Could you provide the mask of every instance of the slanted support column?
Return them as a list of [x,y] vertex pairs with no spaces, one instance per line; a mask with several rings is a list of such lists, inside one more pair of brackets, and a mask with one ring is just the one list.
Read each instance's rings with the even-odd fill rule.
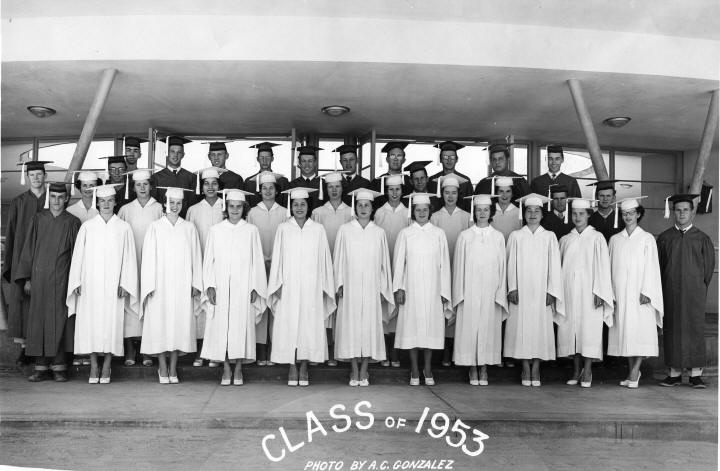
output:
[[712,94],[707,117],[701,140],[699,152],[694,171],[689,190],[690,194],[699,194],[701,190],[704,175],[708,161],[710,156],[715,134],[718,128],[718,90],[714,90]]
[[588,110],[584,100],[581,84],[578,79],[569,79],[567,82],[572,96],[578,118],[580,122],[586,138],[588,149],[595,173],[598,180],[605,180],[609,179],[608,171],[602,158],[602,154],[596,133]]
[[66,175],[65,181],[71,183],[73,172],[81,169],[94,135],[105,104],[113,83],[115,77],[117,73],[117,69],[104,69],[102,75],[96,94],[87,116],[80,136]]

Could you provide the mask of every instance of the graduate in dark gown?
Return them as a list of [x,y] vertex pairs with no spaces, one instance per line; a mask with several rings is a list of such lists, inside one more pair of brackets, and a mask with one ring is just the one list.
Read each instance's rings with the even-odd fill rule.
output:
[[554,233],[559,241],[562,237],[570,232],[574,226],[569,221],[569,210],[567,202],[568,194],[568,188],[563,185],[557,184],[553,184],[549,190],[552,200],[549,211],[546,204],[541,226],[545,229]]
[[680,194],[668,198],[673,202],[674,226],[661,233],[657,240],[663,290],[664,308],[664,319],[663,334],[665,362],[670,368],[669,376],[660,384],[664,386],[674,386],[681,383],[681,375],[684,368],[690,369],[690,385],[695,388],[706,387],[701,378],[703,367],[707,365],[705,346],[705,314],[708,287],[712,279],[715,263],[714,245],[710,237],[700,230],[693,226],[694,212],[694,201],[699,195]]
[[160,204],[164,206],[166,201],[165,194],[166,190],[158,187],[168,187],[188,189],[193,191],[193,193],[187,193],[183,201],[183,205],[179,214],[181,218],[185,218],[188,208],[197,202],[194,192],[196,183],[196,175],[181,167],[181,163],[184,156],[184,145],[192,141],[178,136],[169,136],[167,139],[167,150],[168,154],[166,159],[167,167],[151,175],[152,195]]
[[300,187],[314,189],[319,191],[311,193],[308,202],[310,206],[310,213],[314,209],[324,204],[326,196],[320,191],[321,185],[321,180],[317,172],[318,168],[318,152],[324,149],[314,146],[302,146],[297,148],[298,154],[297,159],[297,163],[301,173],[300,176],[289,182],[288,189],[298,188]]
[[[272,163],[274,159],[273,147],[280,145],[272,142],[262,142],[249,147],[257,149],[257,159],[260,169],[257,173],[249,176],[244,182],[244,190],[254,194],[248,197],[248,202],[251,208],[262,201],[262,197],[260,193],[260,185],[257,176],[264,172],[271,172],[276,173],[272,169]],[[286,200],[285,194],[280,193],[288,189],[289,182],[287,178],[279,174],[276,174],[276,183],[279,187],[276,197],[276,202],[283,207]]]
[[226,189],[238,189],[242,190],[244,186],[243,178],[236,173],[226,168],[226,160],[230,157],[225,142],[211,142],[209,145],[208,159],[213,167],[224,169],[225,171],[220,173],[219,181],[222,183],[222,187]]
[[[379,192],[384,195],[375,199],[375,207],[381,207],[388,201],[385,195],[384,180],[386,176],[403,173],[403,166],[406,160],[405,149],[409,143],[407,142],[388,142],[380,151],[386,154],[386,161],[388,165],[388,172],[377,177],[371,182],[371,189]],[[409,176],[405,174],[403,177],[402,194],[403,197],[412,193],[412,185]]]
[[616,215],[617,211],[614,205],[616,198],[616,191],[614,185],[617,180],[605,180],[587,185],[596,187],[595,194],[595,198],[598,202],[598,209],[589,217],[589,224],[593,226],[598,232],[602,233],[608,243],[612,236],[620,232],[625,228],[625,224],[622,218]]
[[8,335],[13,338],[14,342],[20,344],[23,348],[17,361],[21,364],[26,364],[25,351],[25,335],[27,318],[29,306],[29,296],[25,295],[22,285],[12,282],[15,278],[23,245],[31,228],[33,219],[36,213],[42,210],[45,202],[45,180],[46,174],[44,165],[52,162],[46,161],[31,161],[22,164],[21,184],[25,184],[26,176],[30,186],[29,190],[21,194],[12,200],[9,207],[5,237],[5,249],[2,276],[9,284],[7,301],[8,305]]
[[116,204],[114,211],[116,215],[120,208],[136,198],[134,191],[130,187],[128,168],[125,155],[117,155],[119,156],[100,157],[107,160],[107,169],[108,179],[103,183],[115,185],[116,194],[115,198]]
[[24,286],[24,290],[30,297],[26,334],[26,355],[36,359],[35,371],[28,379],[33,382],[49,379],[48,368],[52,371],[55,381],[62,382],[66,381],[65,372],[67,368],[64,354],[73,350],[73,323],[68,319],[66,302],[69,271],[75,240],[81,224],[79,219],[66,211],[67,202],[69,198],[66,185],[62,183],[51,183],[48,190],[49,209],[45,209],[35,214],[31,228],[22,250],[20,262],[15,274],[15,282]]
[[510,150],[507,144],[493,144],[488,148],[490,163],[493,170],[491,174],[484,178],[476,185],[474,194],[493,194],[492,189],[493,182],[492,177],[496,176],[513,177],[513,199],[517,199],[525,196],[531,192],[529,184],[525,178],[509,169],[510,157]]
[[465,198],[473,194],[473,186],[468,176],[457,171],[456,167],[458,160],[458,156],[457,151],[465,147],[464,145],[451,141],[445,141],[435,145],[440,151],[439,158],[443,169],[439,172],[429,177],[433,191],[437,188],[435,183],[440,177],[451,174],[454,174],[466,180],[465,182],[461,183],[458,192],[458,201],[457,206],[465,211],[470,211],[470,199]]
[[342,185],[343,187],[342,191],[343,195],[342,201],[347,205],[351,205],[352,199],[351,192],[359,188],[370,189],[371,182],[363,177],[362,177],[358,168],[357,155],[357,145],[349,144],[345,144],[332,151],[338,153],[339,161],[342,167],[344,174]]
[[562,146],[558,145],[547,145],[547,156],[548,172],[533,179],[530,185],[531,191],[542,195],[546,195],[551,185],[563,185],[567,187],[568,191],[568,197],[575,198],[580,198],[582,195],[577,180],[573,177],[565,174],[561,172],[561,167],[564,162],[564,154]]

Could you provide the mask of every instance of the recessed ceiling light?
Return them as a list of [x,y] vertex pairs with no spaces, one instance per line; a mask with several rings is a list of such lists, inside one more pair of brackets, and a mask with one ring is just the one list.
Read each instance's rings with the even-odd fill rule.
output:
[[603,123],[604,125],[615,128],[621,128],[627,124],[631,121],[631,117],[612,117],[604,120]]
[[49,117],[55,114],[57,110],[47,107],[34,105],[29,107],[28,105],[27,110],[35,116],[39,118],[44,118]]
[[333,117],[337,117],[350,112],[350,108],[345,106],[337,105],[333,105],[329,106],[324,106],[321,110],[323,113]]

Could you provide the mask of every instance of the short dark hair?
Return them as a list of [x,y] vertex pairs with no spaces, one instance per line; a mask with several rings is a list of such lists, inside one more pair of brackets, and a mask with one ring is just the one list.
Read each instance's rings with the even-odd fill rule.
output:
[[[249,208],[249,203],[246,201],[243,202],[243,212],[241,218],[243,220],[247,219],[247,216]],[[226,208],[224,211],[223,209],[223,218],[226,219],[228,218],[228,213]],[[226,204],[227,206],[227,202],[226,200]]]
[[300,200],[304,200],[306,203],[308,207],[308,213],[307,217],[309,218],[312,211],[310,200],[309,198],[295,198],[293,199],[289,199],[288,204],[290,208],[290,212],[292,217],[294,217],[294,212],[292,208],[292,205],[293,201]]
[[[218,190],[223,190],[224,188],[225,187],[223,182],[218,178],[217,177],[218,185]],[[202,178],[201,181],[200,190],[201,194],[204,194],[204,189],[203,189],[205,181],[208,178]]]
[[[497,208],[495,203],[490,204],[490,216],[488,220],[491,223],[493,220],[493,218],[496,213]],[[473,213],[473,222],[476,223],[477,221],[477,213],[475,210]]]
[[638,205],[635,209],[638,215],[638,224],[643,218],[645,213],[645,209],[642,205]]
[[[371,209],[370,219],[374,221],[374,217],[377,210],[377,208],[371,201],[372,211]],[[356,200],[354,210],[354,215],[357,216],[357,204],[358,202]]]
[[[79,180],[75,180],[74,185],[76,189],[80,190],[81,188],[81,181]],[[101,179],[97,177],[96,182],[96,186],[100,186],[103,184]]]

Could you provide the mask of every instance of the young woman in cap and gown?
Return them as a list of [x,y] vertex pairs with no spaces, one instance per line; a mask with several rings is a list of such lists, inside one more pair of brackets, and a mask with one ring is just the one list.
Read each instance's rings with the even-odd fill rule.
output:
[[452,317],[451,292],[451,271],[447,240],[444,232],[430,222],[431,205],[430,194],[424,193],[415,193],[408,196],[414,222],[399,233],[395,248],[395,258],[393,270],[393,286],[396,304],[399,308],[395,341],[395,348],[410,350],[411,370],[410,386],[420,385],[420,374],[418,362],[419,351],[423,350],[424,362],[423,374],[426,386],[435,384],[431,368],[432,349],[443,349],[445,320]]
[[75,196],[75,190],[79,190],[81,198],[76,202],[68,207],[67,211],[76,217],[83,223],[97,215],[98,213],[94,199],[94,192],[93,188],[102,184],[102,180],[98,177],[96,173],[91,171],[80,171],[73,174],[78,176],[76,176],[72,185],[71,196]]
[[[121,208],[118,213],[118,217],[128,223],[132,227],[136,251],[138,271],[138,280],[140,276],[143,243],[150,224],[163,216],[163,208],[151,195],[151,189],[150,178],[152,174],[151,169],[138,169],[127,173],[131,180],[136,198]],[[125,366],[132,366],[135,362],[136,342],[142,338],[143,322],[138,313],[126,313],[124,323],[125,353]],[[143,366],[152,366],[151,356],[143,355]]]
[[[138,279],[137,259],[132,228],[114,214],[116,190],[114,185],[95,186],[99,214],[81,225],[75,244],[71,263],[66,302],[69,316],[76,315],[74,342],[75,353],[79,355],[89,354],[91,363],[89,383],[110,383],[111,355],[123,356],[123,327],[126,310],[135,315],[139,312]],[[102,373],[98,371],[97,355],[104,355]]]
[[177,360],[180,353],[194,353],[196,349],[195,318],[202,309],[203,276],[202,269],[202,253],[196,226],[180,217],[185,190],[181,188],[164,188],[167,202],[165,216],[152,223],[148,229],[143,245],[141,276],[141,303],[143,307],[144,319],[141,353],[159,357],[159,380],[161,384],[178,383]]
[[[489,195],[475,195],[467,198],[471,200],[474,225],[460,234],[455,247],[453,267],[452,299],[456,314],[454,321],[456,329],[453,360],[456,365],[469,366],[469,384],[475,386],[488,384],[487,365],[497,365],[501,364],[502,334],[501,327],[508,310],[507,300],[506,253],[504,235],[490,225],[495,208],[493,198]],[[479,376],[477,366],[480,366]]]
[[[186,220],[196,226],[200,240],[201,251],[204,251],[207,238],[210,228],[223,220],[222,200],[219,196],[219,192],[224,188],[220,178],[221,168],[210,167],[198,171],[196,175],[196,185],[195,194],[203,194],[203,199],[188,208]],[[195,320],[197,344],[197,355],[192,366],[202,366],[203,361],[200,355],[204,335],[206,315],[204,311],[198,314]],[[208,366],[213,367],[219,366],[218,362],[211,361]]]
[[368,361],[381,361],[386,359],[386,355],[383,331],[383,322],[394,309],[394,296],[392,290],[391,269],[385,232],[371,221],[374,198],[382,194],[371,190],[361,188],[351,192],[356,219],[341,226],[337,234],[333,260],[337,301],[338,307],[336,316],[335,337],[335,357],[341,360],[351,362],[350,386],[369,386]]
[[572,206],[571,213],[574,228],[559,240],[564,291],[565,321],[557,327],[557,357],[573,357],[574,370],[572,378],[566,382],[569,386],[580,383],[581,387],[590,387],[592,379],[592,362],[603,360],[603,322],[612,326],[614,300],[610,269],[610,259],[607,244],[602,234],[589,225],[589,217],[592,212],[592,200],[580,198],[569,198]]
[[[332,172],[319,177],[321,181],[320,186],[321,191],[325,190],[325,195],[328,201],[323,205],[318,207],[313,210],[311,216],[312,220],[322,225],[325,229],[329,245],[330,254],[334,254],[336,236],[340,227],[353,219],[353,215],[349,206],[343,202],[343,173],[339,172]],[[336,317],[334,313],[326,320],[326,331],[328,339],[329,355],[328,365],[333,367],[337,365],[334,355],[334,334]],[[323,179],[325,183],[323,186]]]
[[[466,179],[455,174],[451,173],[440,177],[435,180],[437,189],[436,198],[442,198],[443,206],[432,214],[430,222],[444,231],[447,239],[451,266],[452,270],[456,242],[461,232],[472,226],[472,221],[469,213],[458,207],[460,186],[467,183]],[[445,343],[442,361],[443,366],[450,366],[453,352],[453,339],[455,335],[455,324],[448,324],[445,328]]]
[[[247,221],[258,228],[263,253],[266,277],[269,275],[272,257],[272,251],[276,232],[279,225],[287,220],[286,208],[280,205],[276,200],[281,191],[280,178],[285,178],[280,175],[269,171],[262,171],[252,180],[255,189],[255,193],[260,195],[261,201],[249,210],[247,217]],[[256,326],[257,362],[258,366],[273,365],[269,360],[270,341],[272,337],[273,320],[270,309],[266,309]],[[251,181],[247,179],[246,184]]]
[[[387,237],[388,247],[391,265],[393,263],[395,242],[400,231],[409,226],[412,221],[408,214],[408,209],[402,202],[404,181],[403,174],[381,176],[378,185],[381,194],[385,195],[387,201],[375,211],[373,221],[376,225],[384,230]],[[380,363],[384,366],[400,367],[399,355],[394,346],[394,342],[397,320],[397,306],[394,311],[390,313],[389,319],[383,325],[386,348],[390,361],[385,360]]]
[[611,265],[612,284],[615,297],[614,323],[609,329],[607,355],[628,357],[629,376],[619,385],[637,389],[639,384],[641,363],[644,357],[656,357],[659,351],[657,329],[663,327],[663,297],[657,246],[653,235],[643,230],[639,225],[645,211],[638,201],[642,197],[625,199],[617,202],[625,227],[622,231],[611,237],[609,246]]
[[[208,300],[204,339],[201,357],[217,362],[224,361],[224,368],[221,385],[229,385],[232,379],[234,385],[243,385],[242,363],[252,363],[256,357],[255,326],[266,309],[267,283],[262,250],[258,229],[244,220],[248,206],[245,196],[253,193],[232,189],[225,189],[223,198],[227,219],[211,227],[206,242],[203,263],[203,282]],[[235,369],[231,372],[231,362],[235,362]]]
[[555,234],[544,229],[540,224],[542,217],[542,206],[550,200],[546,197],[532,193],[517,200],[520,204],[520,214],[524,216],[526,224],[523,228],[511,233],[507,243],[507,261],[509,314],[505,328],[504,356],[522,360],[523,371],[521,380],[523,386],[541,386],[540,373],[540,360],[554,360],[556,357],[553,321],[560,323],[564,315],[562,275],[558,243]]
[[[336,308],[332,261],[324,227],[308,218],[310,207],[310,192],[316,190],[303,187],[297,187],[287,191],[291,204],[288,208],[292,215],[288,221],[279,225],[274,242],[271,268],[268,283],[268,304],[273,313],[275,321],[273,327],[271,360],[275,363],[290,364],[288,386],[309,386],[308,362],[324,362],[327,358],[327,341],[324,322]],[[300,360],[299,373],[296,364]]]

